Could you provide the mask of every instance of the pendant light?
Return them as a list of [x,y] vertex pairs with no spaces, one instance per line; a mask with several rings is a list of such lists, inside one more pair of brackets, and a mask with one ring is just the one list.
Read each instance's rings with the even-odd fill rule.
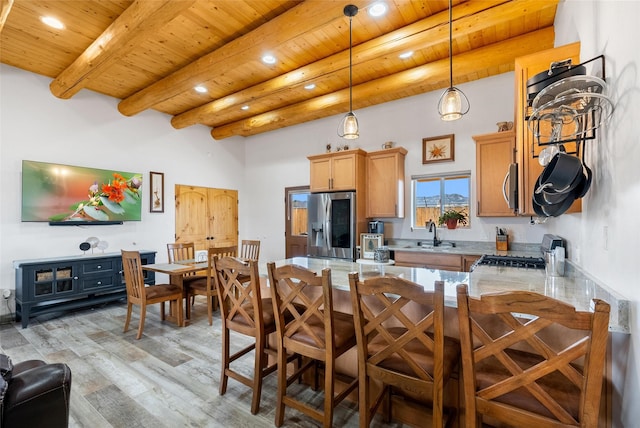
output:
[[462,91],[453,86],[452,55],[452,0],[449,0],[449,54],[450,76],[450,87],[444,91],[439,100],[438,107],[438,111],[442,120],[447,121],[451,121],[459,119],[469,111],[470,105],[468,99]]
[[349,16],[349,31],[350,35],[349,48],[349,111],[342,120],[338,129],[338,136],[347,139],[357,139],[359,136],[359,131],[358,122],[352,108],[352,19],[358,12],[358,7],[354,5],[346,5],[343,11],[345,16]]

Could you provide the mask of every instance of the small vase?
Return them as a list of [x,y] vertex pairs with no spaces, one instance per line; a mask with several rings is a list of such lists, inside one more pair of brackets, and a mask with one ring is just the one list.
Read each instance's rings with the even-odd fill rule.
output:
[[456,229],[458,221],[457,219],[450,219],[446,220],[447,229]]

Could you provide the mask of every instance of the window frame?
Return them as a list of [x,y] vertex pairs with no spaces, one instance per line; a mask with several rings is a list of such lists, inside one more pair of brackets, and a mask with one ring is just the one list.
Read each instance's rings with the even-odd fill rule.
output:
[[[446,209],[445,204],[442,203],[444,196],[446,180],[457,179],[468,179],[468,208],[467,223],[465,226],[459,225],[458,228],[470,228],[471,224],[471,218],[472,196],[471,191],[472,187],[471,178],[472,178],[470,169],[463,171],[459,171],[442,173],[413,175],[411,177],[411,229],[426,229],[425,224],[419,225],[416,224],[416,212],[417,206],[416,193],[418,182],[423,181],[440,181],[440,215],[442,215]],[[434,220],[437,225],[437,219]]]

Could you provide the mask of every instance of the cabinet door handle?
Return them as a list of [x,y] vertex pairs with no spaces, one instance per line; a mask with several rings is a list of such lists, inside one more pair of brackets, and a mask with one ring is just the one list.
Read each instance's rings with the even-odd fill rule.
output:
[[102,283],[103,282],[99,281],[98,280],[97,285],[102,285]]
[[74,276],[73,279],[73,280],[77,280],[80,278],[78,276]]
[[103,266],[99,265],[98,264],[97,269],[102,269],[102,267]]

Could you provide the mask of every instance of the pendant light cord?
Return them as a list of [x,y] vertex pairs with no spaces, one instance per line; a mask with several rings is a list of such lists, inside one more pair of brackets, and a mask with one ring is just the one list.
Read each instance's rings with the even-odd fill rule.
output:
[[452,67],[452,0],[449,0],[449,46],[450,68],[450,88],[453,88]]
[[349,61],[349,89],[350,107],[349,111],[351,112],[353,111],[352,106],[352,21],[353,17],[351,16],[350,16],[350,40]]

